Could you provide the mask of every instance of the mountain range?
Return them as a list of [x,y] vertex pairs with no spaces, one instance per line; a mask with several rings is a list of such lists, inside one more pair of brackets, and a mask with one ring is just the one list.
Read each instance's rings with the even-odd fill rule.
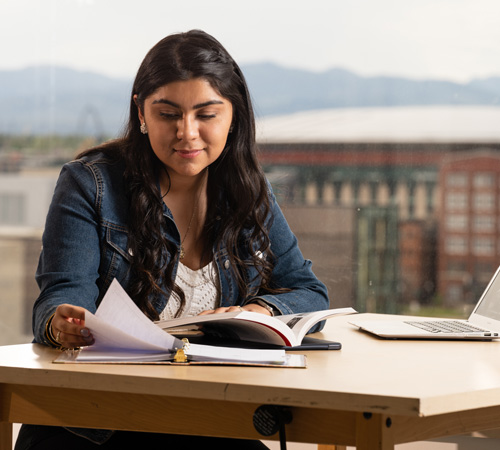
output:
[[[500,76],[473,80],[464,84],[442,80],[416,80],[398,77],[383,76],[365,77],[344,69],[336,68],[321,73],[284,67],[271,63],[257,63],[242,66],[253,100],[257,116],[276,115],[315,109],[382,106],[387,107],[414,105],[491,105],[500,107]],[[132,84],[132,79],[113,78],[96,73],[79,71],[65,67],[53,66],[38,66],[18,70],[0,71],[0,103],[0,134],[84,134],[100,136],[115,136],[120,132],[128,113],[128,101]]]

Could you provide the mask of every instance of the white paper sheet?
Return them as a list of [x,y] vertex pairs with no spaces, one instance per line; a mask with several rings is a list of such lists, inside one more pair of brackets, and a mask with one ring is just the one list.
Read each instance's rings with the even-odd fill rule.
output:
[[[87,312],[85,318],[85,324],[91,332],[95,340],[95,345],[83,348],[76,358],[81,361],[88,360],[118,360],[126,353],[133,359],[135,351],[139,360],[140,355],[165,354],[183,346],[182,341],[169,334],[160,328],[144,315],[117,281],[113,280],[95,315]],[[287,354],[282,350],[261,350],[191,344],[186,351],[187,355],[194,360],[203,361],[213,361],[217,360],[236,361],[285,363]]]
[[143,313],[135,304],[117,281],[113,280],[95,315],[86,312],[85,322],[95,339],[95,344],[86,350],[92,350],[115,349],[140,350],[146,352],[161,352],[182,347],[182,342],[178,339],[160,329],[149,319]]

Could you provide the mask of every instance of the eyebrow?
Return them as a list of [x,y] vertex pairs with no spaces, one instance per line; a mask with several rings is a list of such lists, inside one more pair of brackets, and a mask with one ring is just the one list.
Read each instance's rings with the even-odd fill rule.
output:
[[[223,101],[219,100],[209,100],[209,101],[197,104],[193,106],[193,109],[199,109],[203,108],[207,106],[223,104]],[[152,104],[166,104],[180,109],[180,105],[177,104],[167,99],[161,98],[153,101]]]

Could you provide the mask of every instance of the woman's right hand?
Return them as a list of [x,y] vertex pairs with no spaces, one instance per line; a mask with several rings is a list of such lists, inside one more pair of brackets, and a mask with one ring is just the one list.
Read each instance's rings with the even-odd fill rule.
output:
[[51,323],[51,332],[56,341],[63,347],[68,348],[73,348],[92,345],[94,343],[94,339],[89,329],[85,327],[85,309],[80,307],[69,304],[60,304],[57,308]]

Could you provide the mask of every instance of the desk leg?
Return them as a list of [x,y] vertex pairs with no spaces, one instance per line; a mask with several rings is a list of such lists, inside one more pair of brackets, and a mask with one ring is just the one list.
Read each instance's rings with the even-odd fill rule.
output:
[[12,423],[4,422],[0,422],[0,450],[12,450],[13,445],[12,441],[13,437],[13,427]]
[[394,437],[392,427],[392,421],[390,417],[381,414],[361,413],[357,415],[356,426],[356,450],[394,450]]
[[[390,417],[381,414],[361,413],[356,416],[356,434],[355,438],[356,444],[356,450],[394,450],[394,438],[392,428],[392,421]],[[324,445],[319,444],[317,450],[346,450],[346,446]]]

